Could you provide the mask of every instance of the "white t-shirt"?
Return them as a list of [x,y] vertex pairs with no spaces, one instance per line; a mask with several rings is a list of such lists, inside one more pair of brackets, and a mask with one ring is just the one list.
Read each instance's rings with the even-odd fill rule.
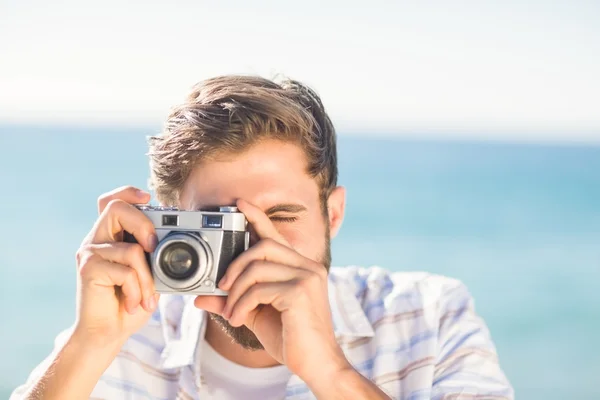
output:
[[199,397],[203,399],[226,400],[280,400],[285,398],[287,384],[292,374],[285,365],[263,368],[250,368],[239,365],[225,358],[214,350],[207,342],[203,341],[201,355],[202,384]]

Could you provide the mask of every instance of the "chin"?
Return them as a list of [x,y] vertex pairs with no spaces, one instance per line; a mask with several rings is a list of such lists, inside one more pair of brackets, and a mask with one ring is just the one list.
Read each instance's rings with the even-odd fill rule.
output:
[[263,346],[252,331],[244,325],[237,327],[232,326],[220,315],[212,313],[208,313],[211,319],[217,323],[221,328],[233,341],[247,350],[257,351],[258,350],[264,350]]

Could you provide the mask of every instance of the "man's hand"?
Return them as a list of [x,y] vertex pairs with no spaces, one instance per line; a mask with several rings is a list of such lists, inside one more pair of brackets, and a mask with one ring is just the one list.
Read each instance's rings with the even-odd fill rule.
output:
[[[144,251],[152,252],[156,245],[156,237],[153,224],[143,213],[131,204],[148,202],[150,198],[149,194],[132,187],[123,187],[100,196],[98,200],[99,218],[77,252],[78,284],[77,321],[74,333],[91,342],[123,341],[145,324],[156,307],[158,299],[154,292],[154,286],[151,274],[144,255]],[[124,243],[120,241],[124,230],[130,232],[139,243]]]
[[[153,225],[145,215],[131,204],[148,202],[151,195],[131,187],[124,187],[100,196],[98,203],[99,218],[77,252],[77,320],[72,334],[44,373],[24,396],[28,399],[81,399],[89,397],[99,379],[118,353],[124,341],[148,320],[159,299],[154,293],[153,281],[144,256],[144,250],[153,251],[156,244]],[[131,232],[140,244],[124,243],[120,242],[123,230]]]
[[260,239],[258,243],[250,248],[233,261],[219,284],[219,288],[230,291],[228,297],[222,299],[220,304],[206,296],[199,296],[195,302],[196,306],[221,315],[234,327],[245,325],[254,333],[270,355],[304,380],[309,386],[327,384],[339,373],[352,369],[335,339],[328,295],[327,269],[323,265],[296,252],[278,232],[268,217],[257,207],[240,200],[237,205],[252,225]]

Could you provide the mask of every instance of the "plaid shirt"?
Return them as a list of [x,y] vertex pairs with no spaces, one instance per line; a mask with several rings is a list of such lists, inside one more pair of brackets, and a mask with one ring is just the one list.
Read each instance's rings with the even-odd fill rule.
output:
[[[455,279],[424,273],[388,272],[380,268],[333,267],[329,275],[329,295],[335,333],[339,344],[356,370],[370,379],[394,399],[514,399],[513,389],[499,366],[496,351],[485,323],[474,311],[473,300],[465,286]],[[90,397],[99,399],[200,399],[198,392],[203,382],[200,368],[201,348],[199,339],[204,336],[206,314],[193,306],[193,296],[162,295],[158,308],[149,322],[127,341],[116,358],[100,379]],[[69,335],[66,330],[57,338],[54,352],[32,372],[27,382],[14,391],[11,399],[19,399],[37,377],[44,372]],[[285,400],[315,399],[314,395],[298,376],[292,376],[287,385]]]

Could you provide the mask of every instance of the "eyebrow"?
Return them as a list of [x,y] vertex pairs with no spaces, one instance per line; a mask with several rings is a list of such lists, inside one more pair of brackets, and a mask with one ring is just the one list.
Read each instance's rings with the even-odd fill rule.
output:
[[299,204],[287,203],[288,204],[284,203],[282,204],[278,204],[271,207],[267,210],[266,209],[265,214],[269,215],[274,214],[279,212],[292,213],[297,213],[302,212],[307,210],[307,208],[306,207]]

